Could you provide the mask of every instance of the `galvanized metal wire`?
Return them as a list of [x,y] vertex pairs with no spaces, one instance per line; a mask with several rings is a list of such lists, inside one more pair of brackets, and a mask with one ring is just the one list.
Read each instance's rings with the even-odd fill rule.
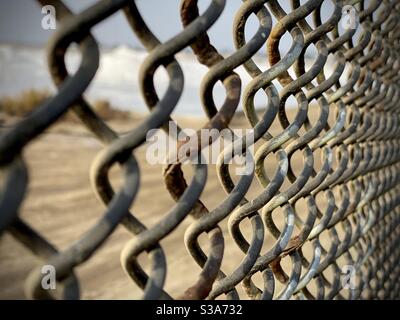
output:
[[[60,27],[48,43],[48,63],[50,75],[58,89],[57,93],[32,113],[0,136],[0,166],[5,176],[0,195],[0,230],[11,234],[34,254],[56,268],[59,291],[55,294],[40,287],[42,276],[39,268],[32,270],[26,281],[26,297],[37,299],[57,298],[76,299],[80,297],[79,281],[73,270],[91,257],[120,224],[132,233],[132,238],[121,250],[121,264],[126,273],[143,291],[142,299],[214,299],[223,295],[229,299],[240,299],[237,287],[242,286],[250,299],[398,299],[400,295],[400,130],[399,122],[400,68],[400,2],[396,0],[347,1],[333,0],[334,10],[325,22],[321,17],[323,0],[290,0],[292,10],[286,12],[277,0],[245,0],[237,10],[233,25],[235,53],[224,57],[211,43],[207,32],[223,12],[226,0],[211,0],[208,8],[200,15],[196,0],[182,0],[180,11],[183,30],[166,42],[160,42],[147,25],[133,0],[101,0],[78,14],[73,14],[61,0],[38,1],[55,6]],[[251,172],[235,180],[224,159],[246,152],[247,145],[239,151],[232,146],[224,149],[216,166],[221,185],[227,197],[212,211],[199,200],[207,181],[207,164],[194,164],[192,181],[186,181],[180,162],[169,164],[164,171],[165,186],[176,204],[149,229],[129,210],[139,190],[140,171],[134,151],[145,142],[147,131],[157,128],[167,129],[173,111],[185,87],[182,69],[174,56],[189,46],[199,61],[209,69],[201,84],[199,96],[208,121],[203,128],[227,129],[240,103],[253,130],[254,140],[259,146],[250,162]],[[94,190],[105,206],[105,210],[91,228],[65,250],[59,251],[18,215],[29,181],[23,153],[25,147],[69,110],[71,110],[104,146],[93,161],[90,174]],[[120,136],[96,114],[83,96],[99,66],[100,51],[90,29],[121,9],[134,33],[148,52],[139,74],[143,100],[151,112],[138,126]],[[167,270],[166,256],[160,242],[190,215],[194,220],[185,233],[185,246],[201,269],[197,282],[187,284],[188,289],[180,295],[172,295],[164,289]],[[232,240],[245,255],[234,271],[226,275],[221,267],[225,254],[224,244]],[[76,42],[82,55],[80,66],[74,74],[68,74],[65,62],[66,50]],[[357,10],[358,23],[356,28],[342,31],[339,26],[343,7],[350,4]],[[339,259],[354,267],[357,280],[356,286],[345,291]],[[153,76],[160,67],[166,70],[170,84],[162,97],[158,95]],[[118,162],[124,178],[121,189],[114,190],[109,179],[109,170]],[[226,100],[218,107],[213,98],[213,89],[220,81],[226,90]],[[262,71],[253,58],[264,45],[270,67]],[[246,23],[255,14],[260,26],[250,40],[245,37]],[[241,94],[242,80],[234,70],[242,64],[252,79]],[[295,98],[297,111],[293,121],[287,117],[285,106],[290,96]],[[265,106],[261,113],[255,111],[255,96],[260,90],[265,92]],[[288,52],[281,57],[279,46],[285,33],[290,35],[292,43]],[[256,197],[247,199],[246,194],[255,178],[263,190]],[[298,174],[290,162],[296,152],[303,155],[303,167]],[[315,47],[317,55],[311,67],[306,68],[305,56],[309,47]],[[272,178],[266,174],[268,156],[275,157],[276,172]],[[243,220],[250,220],[253,236],[249,240],[240,228]],[[147,254],[151,267],[147,274],[137,259],[141,253]],[[202,234],[208,234],[210,248],[207,254],[198,242]],[[276,118],[283,128],[277,136],[268,131]],[[310,121],[310,106],[313,102],[320,112],[317,121]],[[277,227],[274,212],[283,210],[284,228]],[[281,259],[290,256],[291,270],[288,275],[281,266]],[[274,245],[265,252],[263,246],[266,236],[275,238]],[[220,229],[224,219],[228,219],[229,239]],[[313,257],[309,260],[303,252],[306,245],[312,246]],[[252,278],[261,273],[264,284],[260,288]],[[334,70],[330,75],[327,71],[328,57],[334,61]],[[299,201],[306,203],[306,215],[296,209]],[[321,245],[321,234],[329,235],[329,246]],[[321,154],[322,167],[316,170],[314,159]],[[328,202],[324,208],[318,205],[319,196]],[[198,151],[214,141],[199,142]],[[280,292],[275,292],[278,282],[284,285]],[[282,188],[285,181],[289,182],[289,188]]]

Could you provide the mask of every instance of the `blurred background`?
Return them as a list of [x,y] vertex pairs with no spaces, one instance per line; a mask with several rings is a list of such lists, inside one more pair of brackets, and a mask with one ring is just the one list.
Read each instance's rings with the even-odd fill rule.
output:
[[[41,23],[44,16],[41,11],[41,6],[32,0],[0,1],[0,97],[9,98],[2,102],[10,102],[10,97],[25,93],[17,102],[32,99],[36,102],[43,96],[55,90],[47,69],[45,47],[48,40],[56,30],[43,30]],[[137,79],[140,66],[147,54],[143,47],[129,27],[123,13],[119,11],[95,27],[93,33],[101,48],[100,66],[95,79],[86,93],[89,100],[106,102],[114,108],[138,112],[146,112],[146,107],[141,97]],[[180,0],[167,0],[159,1],[137,0],[136,3],[146,22],[157,37],[162,41],[166,41],[182,30],[179,13]],[[174,113],[181,115],[203,115],[198,95],[200,81],[207,72],[207,68],[199,63],[188,48],[176,56],[185,74],[185,91]],[[232,25],[235,13],[241,4],[242,0],[229,0],[222,15],[208,32],[212,44],[226,57],[234,51]],[[66,57],[68,70],[73,73],[79,64],[80,56],[76,47],[71,46]],[[96,2],[95,0],[68,0],[64,2],[73,12],[78,13]],[[160,97],[169,83],[163,68],[159,68],[155,76],[156,87]],[[253,15],[246,24],[246,38],[250,39],[258,27],[258,19]],[[221,105],[225,97],[225,93],[221,84],[217,84],[214,90],[216,105]],[[333,1],[323,1],[322,16],[323,21],[329,18],[333,9]],[[262,71],[268,67],[264,46],[260,51],[260,56],[254,58]],[[287,32],[281,40],[280,49],[283,55],[291,47],[291,37]],[[236,70],[240,75],[243,82],[242,89],[250,78],[242,66]],[[311,45],[307,51],[308,65],[312,64],[312,59],[318,53]],[[209,6],[210,0],[199,0],[200,13]],[[266,102],[263,95],[256,97],[256,106],[262,108]],[[280,1],[281,5],[286,11],[290,10],[289,1]],[[294,100],[290,98],[288,104],[294,104]],[[35,92],[25,92],[35,88]]]
[[[77,119],[73,121],[58,121],[24,149],[24,154],[29,170],[29,192],[22,205],[20,216],[60,250],[64,250],[94,224],[104,212],[104,205],[96,197],[89,179],[90,167],[103,146]],[[43,30],[41,22],[44,16],[39,5],[33,0],[0,1],[0,120],[8,125],[10,117],[17,120],[30,112],[56,91],[47,66],[46,43],[57,30]],[[99,115],[120,133],[130,130],[139,123],[147,109],[140,93],[138,78],[140,68],[148,54],[132,32],[123,14],[119,11],[93,28],[93,33],[100,46],[100,66],[85,95]],[[133,236],[120,225],[107,242],[90,260],[76,268],[84,299],[137,298],[141,296],[141,291],[122,270],[120,263],[120,251]],[[146,160],[146,145],[134,150],[141,170],[141,188],[132,206],[132,213],[149,228],[175,205],[165,188],[161,166],[150,165]],[[6,232],[0,239],[0,299],[24,298],[24,282],[29,272],[42,261]],[[205,122],[199,92],[201,82],[208,69],[197,61],[190,49],[186,48],[176,56],[183,70],[185,78],[184,92],[174,112],[174,117],[183,128],[201,128]],[[169,271],[165,289],[175,296],[180,294],[197,279],[199,268],[185,248],[183,237],[192,219],[185,219],[172,234],[161,241],[167,257]],[[136,0],[139,9],[149,27],[163,43],[183,30],[179,15],[180,0]],[[234,52],[232,23],[242,0],[227,0],[225,11],[208,32],[212,43],[225,58]],[[207,183],[201,200],[212,211],[226,196],[217,177],[215,166],[210,165]],[[226,221],[221,221],[221,227],[227,239],[223,267],[225,273],[233,272],[244,255],[230,238]],[[66,58],[67,69],[73,75],[81,59],[77,46],[70,46]],[[160,97],[165,90],[169,81],[162,67],[156,71],[155,86]],[[77,13],[94,4],[95,0],[65,0],[64,3]],[[265,45],[253,59],[263,72],[268,69]],[[258,28],[258,19],[253,14],[246,23],[246,39],[250,39]],[[220,107],[225,97],[225,91],[219,82],[214,89],[215,104]],[[233,128],[245,128],[250,126],[245,117],[237,115],[229,125]],[[291,36],[286,32],[280,43],[281,56],[285,55],[292,43]],[[326,22],[333,10],[332,0],[325,0],[322,9],[322,20]],[[117,190],[122,182],[122,173],[113,168],[110,179]],[[312,44],[306,51],[306,68],[314,62],[317,52]],[[293,158],[293,167],[297,173],[303,168],[303,156],[295,154]],[[242,78],[242,90],[251,79],[242,66],[236,70]],[[271,155],[266,170],[271,177],[277,169],[276,159]],[[255,180],[248,194],[250,200],[263,190]],[[256,108],[265,109],[266,99],[262,91],[256,98]],[[283,131],[276,118],[269,131],[274,136]],[[251,237],[251,225],[246,219],[241,226],[246,236]],[[267,234],[263,252],[271,248],[275,238]],[[210,240],[203,233],[199,241],[206,251]],[[199,0],[200,12],[204,11],[211,0]],[[286,11],[291,10],[288,0],[279,2]],[[307,212],[305,204],[300,204],[299,215]],[[287,103],[289,108],[296,106],[295,100],[290,98]],[[282,260],[284,269],[292,265],[286,258]],[[284,219],[275,219],[279,227],[284,227]],[[262,284],[262,275],[256,275],[254,281]],[[277,208],[273,215],[284,216]],[[139,260],[147,268],[145,256]],[[193,174],[187,169],[187,181]],[[287,180],[282,188],[286,188],[291,184]],[[279,91],[279,82],[273,81]],[[306,255],[313,250],[305,248]],[[306,18],[312,26],[310,15]],[[325,68],[331,69],[329,62]]]

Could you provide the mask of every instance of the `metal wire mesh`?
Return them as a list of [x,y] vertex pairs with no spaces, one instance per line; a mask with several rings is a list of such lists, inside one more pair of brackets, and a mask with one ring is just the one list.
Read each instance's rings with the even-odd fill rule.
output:
[[[55,6],[60,27],[48,43],[48,67],[58,92],[35,111],[0,136],[0,166],[5,175],[0,196],[0,230],[10,233],[34,254],[57,269],[58,298],[79,299],[79,281],[73,269],[89,259],[120,224],[132,233],[132,238],[121,251],[121,263],[127,274],[143,291],[143,299],[170,299],[171,295],[163,289],[168,265],[160,242],[190,215],[194,220],[185,233],[185,244],[190,254],[201,268],[196,284],[188,284],[185,294],[173,297],[187,299],[214,299],[224,295],[229,299],[239,299],[238,286],[242,286],[250,299],[283,299],[400,298],[400,260],[399,109],[399,33],[400,2],[395,0],[347,1],[333,0],[334,10],[328,20],[321,21],[322,0],[291,0],[292,11],[286,13],[277,0],[247,0],[238,8],[233,24],[235,52],[224,58],[211,43],[206,31],[218,20],[224,9],[226,0],[213,0],[200,16],[196,0],[182,0],[180,11],[183,29],[167,42],[161,43],[148,27],[133,0],[100,1],[75,16],[61,1],[38,1]],[[165,128],[184,88],[183,72],[175,55],[189,46],[202,64],[210,68],[202,82],[199,97],[209,121],[204,128],[228,129],[240,102],[253,131],[256,150],[252,172],[234,180],[227,164],[216,164],[221,185],[227,195],[215,209],[210,210],[199,200],[207,181],[207,164],[193,164],[193,179],[186,183],[181,163],[169,164],[164,171],[165,186],[176,204],[149,229],[129,210],[138,192],[140,172],[134,151],[145,142],[147,131],[156,128]],[[59,251],[17,215],[28,185],[28,172],[23,155],[24,148],[63,115],[70,109],[104,146],[92,163],[91,176],[95,192],[105,205],[105,210],[92,228],[63,251]],[[90,32],[93,27],[122,9],[131,28],[148,52],[139,76],[143,100],[151,112],[138,126],[123,135],[118,135],[92,109],[83,96],[99,65],[100,52],[96,41]],[[41,287],[42,272],[36,267],[26,278],[27,297],[39,299],[56,297]],[[231,241],[245,254],[233,272],[225,274],[221,267],[224,256],[224,243]],[[340,32],[339,24],[344,6],[350,4],[356,8],[359,22],[356,28]],[[68,74],[64,59],[67,50],[72,43],[77,43],[82,56],[80,66],[74,74]],[[346,296],[339,258],[354,268],[357,280]],[[159,68],[166,69],[170,84],[162,97],[157,94],[153,76]],[[124,176],[122,188],[114,190],[109,179],[109,169],[118,162]],[[219,81],[226,90],[226,99],[220,107],[215,104],[212,91]],[[250,40],[245,37],[246,22],[255,14],[260,27]],[[261,71],[253,57],[265,45],[269,68]],[[252,79],[241,94],[242,79],[234,70],[242,64]],[[297,105],[295,119],[288,119],[285,107],[288,97],[294,97]],[[255,178],[264,191],[252,199],[245,198],[247,191]],[[290,34],[292,46],[282,57],[278,46],[284,34]],[[256,113],[254,99],[259,91],[265,91],[265,109]],[[310,46],[316,48],[317,56],[311,67],[306,68],[305,53]],[[304,159],[301,171],[296,173],[290,159],[298,151]],[[206,254],[197,241],[202,234],[207,234],[211,248]],[[252,228],[251,240],[243,234],[240,227],[243,220],[249,220]],[[265,168],[271,155],[277,169],[273,177],[268,177]],[[147,274],[137,259],[144,252],[150,261],[150,270]],[[317,104],[319,115],[316,121],[309,120],[309,108],[312,103]],[[277,227],[274,213],[279,208],[284,216],[284,227]],[[276,118],[283,128],[274,136],[268,131]],[[291,270],[288,275],[281,266],[281,259],[290,256]],[[302,218],[296,205],[300,200],[306,203],[306,218]],[[274,238],[274,245],[264,252],[263,244],[266,236]],[[227,217],[230,237],[223,235],[220,225]],[[334,71],[328,75],[326,69],[328,57],[335,62]],[[320,237],[323,232],[329,235],[329,246],[322,246]],[[312,247],[312,258],[306,258],[303,250],[306,244]],[[327,204],[323,209],[317,205],[317,197],[325,197]],[[252,280],[259,273],[264,283],[261,288]],[[320,155],[322,166],[317,170],[314,165],[314,159]],[[283,284],[283,290],[275,292],[277,282]],[[232,150],[227,147],[222,155],[231,156]],[[213,141],[201,141],[200,149]],[[288,188],[282,189],[284,181],[290,182]]]

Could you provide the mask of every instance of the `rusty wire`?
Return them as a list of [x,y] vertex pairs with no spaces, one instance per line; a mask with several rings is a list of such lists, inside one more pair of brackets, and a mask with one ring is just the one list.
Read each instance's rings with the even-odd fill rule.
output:
[[[33,253],[56,268],[59,287],[55,295],[40,287],[41,275],[39,268],[32,270],[26,281],[26,296],[37,299],[53,298],[76,299],[80,298],[79,283],[73,269],[90,258],[120,223],[133,235],[122,250],[121,261],[123,269],[142,290],[144,299],[173,299],[164,289],[167,267],[166,257],[159,243],[189,215],[194,219],[185,234],[185,246],[201,269],[196,283],[188,283],[186,291],[173,296],[184,299],[214,299],[224,294],[229,299],[239,299],[238,286],[242,286],[250,299],[363,299],[400,297],[400,203],[399,100],[400,2],[395,0],[350,1],[334,0],[334,10],[324,23],[321,17],[322,0],[291,0],[291,11],[286,13],[277,0],[245,0],[237,10],[233,25],[235,52],[224,58],[211,43],[206,31],[218,20],[224,9],[226,0],[211,0],[208,8],[200,16],[196,0],[182,0],[180,11],[183,30],[165,43],[160,42],[145,23],[133,0],[100,1],[75,16],[61,0],[38,1],[53,5],[62,24],[48,45],[48,67],[58,92],[29,116],[0,136],[0,166],[5,175],[0,196],[0,230],[10,233]],[[250,163],[253,170],[236,181],[222,160],[247,151],[225,148],[216,166],[221,184],[227,195],[216,208],[210,210],[199,199],[207,181],[207,165],[193,164],[193,179],[187,183],[179,162],[168,165],[163,172],[167,190],[177,204],[148,230],[129,210],[138,192],[140,172],[134,151],[145,142],[147,131],[156,128],[168,128],[167,123],[184,89],[183,72],[174,55],[190,46],[199,61],[210,69],[201,83],[200,99],[208,121],[203,128],[227,129],[240,103],[254,132],[254,143],[261,144]],[[65,250],[59,252],[38,232],[17,216],[28,185],[28,172],[23,155],[24,148],[69,110],[73,110],[83,123],[105,146],[93,161],[91,172],[92,186],[106,208],[92,228]],[[148,52],[139,74],[142,96],[151,113],[137,126],[122,136],[113,131],[92,109],[83,96],[98,67],[100,52],[96,41],[90,32],[93,27],[122,9],[130,27]],[[221,268],[225,250],[224,243],[232,240],[245,255],[232,273],[226,275]],[[67,49],[73,43],[78,43],[83,60],[75,74],[68,74],[64,60]],[[344,292],[338,258],[355,267],[358,281],[355,288]],[[353,4],[359,17],[357,28],[341,32],[339,26],[343,6]],[[170,83],[164,95],[159,98],[154,83],[154,74],[159,67],[166,69]],[[120,165],[125,180],[120,190],[113,190],[109,178],[109,170],[116,162]],[[223,105],[217,107],[211,92],[219,80],[227,92]],[[245,37],[246,22],[253,14],[258,18],[259,28],[250,40]],[[252,58],[265,45],[269,67],[262,71]],[[284,33],[290,33],[292,44],[287,54],[280,56],[279,45]],[[297,110],[294,120],[288,120],[285,105],[290,96],[295,98]],[[254,98],[261,89],[267,94],[262,114],[256,112]],[[303,158],[303,169],[297,175],[291,165],[291,157],[299,151]],[[264,191],[248,200],[246,194],[255,178]],[[245,85],[234,70],[242,64],[253,80]],[[305,67],[305,53],[309,47],[315,47],[317,55],[311,67]],[[274,156],[276,172],[272,178],[266,174],[266,158]],[[252,238],[248,240],[239,227],[246,218],[251,222]],[[202,233],[209,235],[210,251],[205,253],[198,241]],[[146,273],[137,260],[145,251],[150,263],[150,272]],[[285,220],[284,228],[277,227],[273,212],[281,209]],[[319,115],[314,123],[308,117],[311,103],[318,107]],[[276,118],[283,128],[277,136],[268,131]],[[291,272],[287,275],[280,263],[287,255],[291,260]],[[328,75],[326,68],[328,56],[335,60],[334,71]],[[223,235],[220,225],[227,217],[230,238]],[[312,247],[313,258],[307,259],[302,250],[307,243]],[[265,251],[263,245],[267,235],[274,238],[274,245]],[[306,215],[301,215],[296,206],[300,200],[306,203]],[[259,288],[252,277],[260,272],[264,285]],[[321,169],[315,170],[314,164],[317,155],[321,155]],[[329,236],[329,247],[321,244],[321,234]],[[318,197],[326,199],[327,207],[318,206]],[[198,151],[213,142],[200,141]],[[284,285],[280,292],[275,292],[278,282]],[[283,190],[284,181],[288,181],[290,186]],[[345,235],[339,238],[339,228]],[[317,289],[313,295],[311,286]]]

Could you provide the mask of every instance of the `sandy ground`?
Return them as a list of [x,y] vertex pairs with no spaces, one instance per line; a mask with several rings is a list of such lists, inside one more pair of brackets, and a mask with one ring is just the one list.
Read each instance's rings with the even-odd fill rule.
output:
[[[89,180],[89,169],[93,160],[102,147],[100,143],[89,134],[83,126],[64,122],[55,125],[27,148],[24,155],[29,167],[30,173],[29,193],[23,204],[20,216],[55,245],[61,251],[80,237],[104,213],[104,206],[96,197]],[[85,263],[75,269],[80,281],[82,299],[137,299],[141,297],[141,291],[136,285],[124,272],[120,264],[120,253],[125,243],[133,237],[121,225],[95,255]],[[140,163],[141,177],[141,186],[140,191],[132,207],[132,212],[149,228],[175,204],[167,192],[162,177],[162,166],[150,165],[145,159],[145,147],[135,152]],[[24,281],[30,270],[36,266],[43,263],[6,232],[0,240],[0,299],[24,299]],[[179,227],[161,242],[166,254],[168,266],[168,273],[165,288],[174,297],[181,295],[197,278],[200,268],[194,261],[186,250],[183,239],[184,231],[192,221],[188,216]],[[215,166],[209,166],[209,178],[201,199],[211,210],[226,197],[216,176]],[[224,272],[231,273],[244,256],[227,233],[227,224],[225,220],[220,224],[226,236],[226,247],[223,265]],[[121,131],[134,127],[134,120],[110,122],[114,128]],[[200,127],[204,120],[200,119],[182,119],[181,123],[183,127]],[[256,180],[248,194],[248,198],[255,197],[261,190]],[[238,117],[233,123],[233,127],[248,127],[247,121],[242,117]],[[122,180],[116,167],[112,172],[112,181],[117,186]],[[250,240],[249,224],[247,220],[242,225],[245,233]],[[275,171],[276,163],[270,161],[266,170],[271,173]],[[267,235],[264,252],[272,245],[272,237]],[[201,238],[202,244],[207,248],[207,236]],[[279,126],[273,125],[272,132],[280,130]],[[146,266],[146,257],[142,256],[141,262]],[[301,160],[295,167],[301,168]],[[240,293],[242,289],[238,286]]]

